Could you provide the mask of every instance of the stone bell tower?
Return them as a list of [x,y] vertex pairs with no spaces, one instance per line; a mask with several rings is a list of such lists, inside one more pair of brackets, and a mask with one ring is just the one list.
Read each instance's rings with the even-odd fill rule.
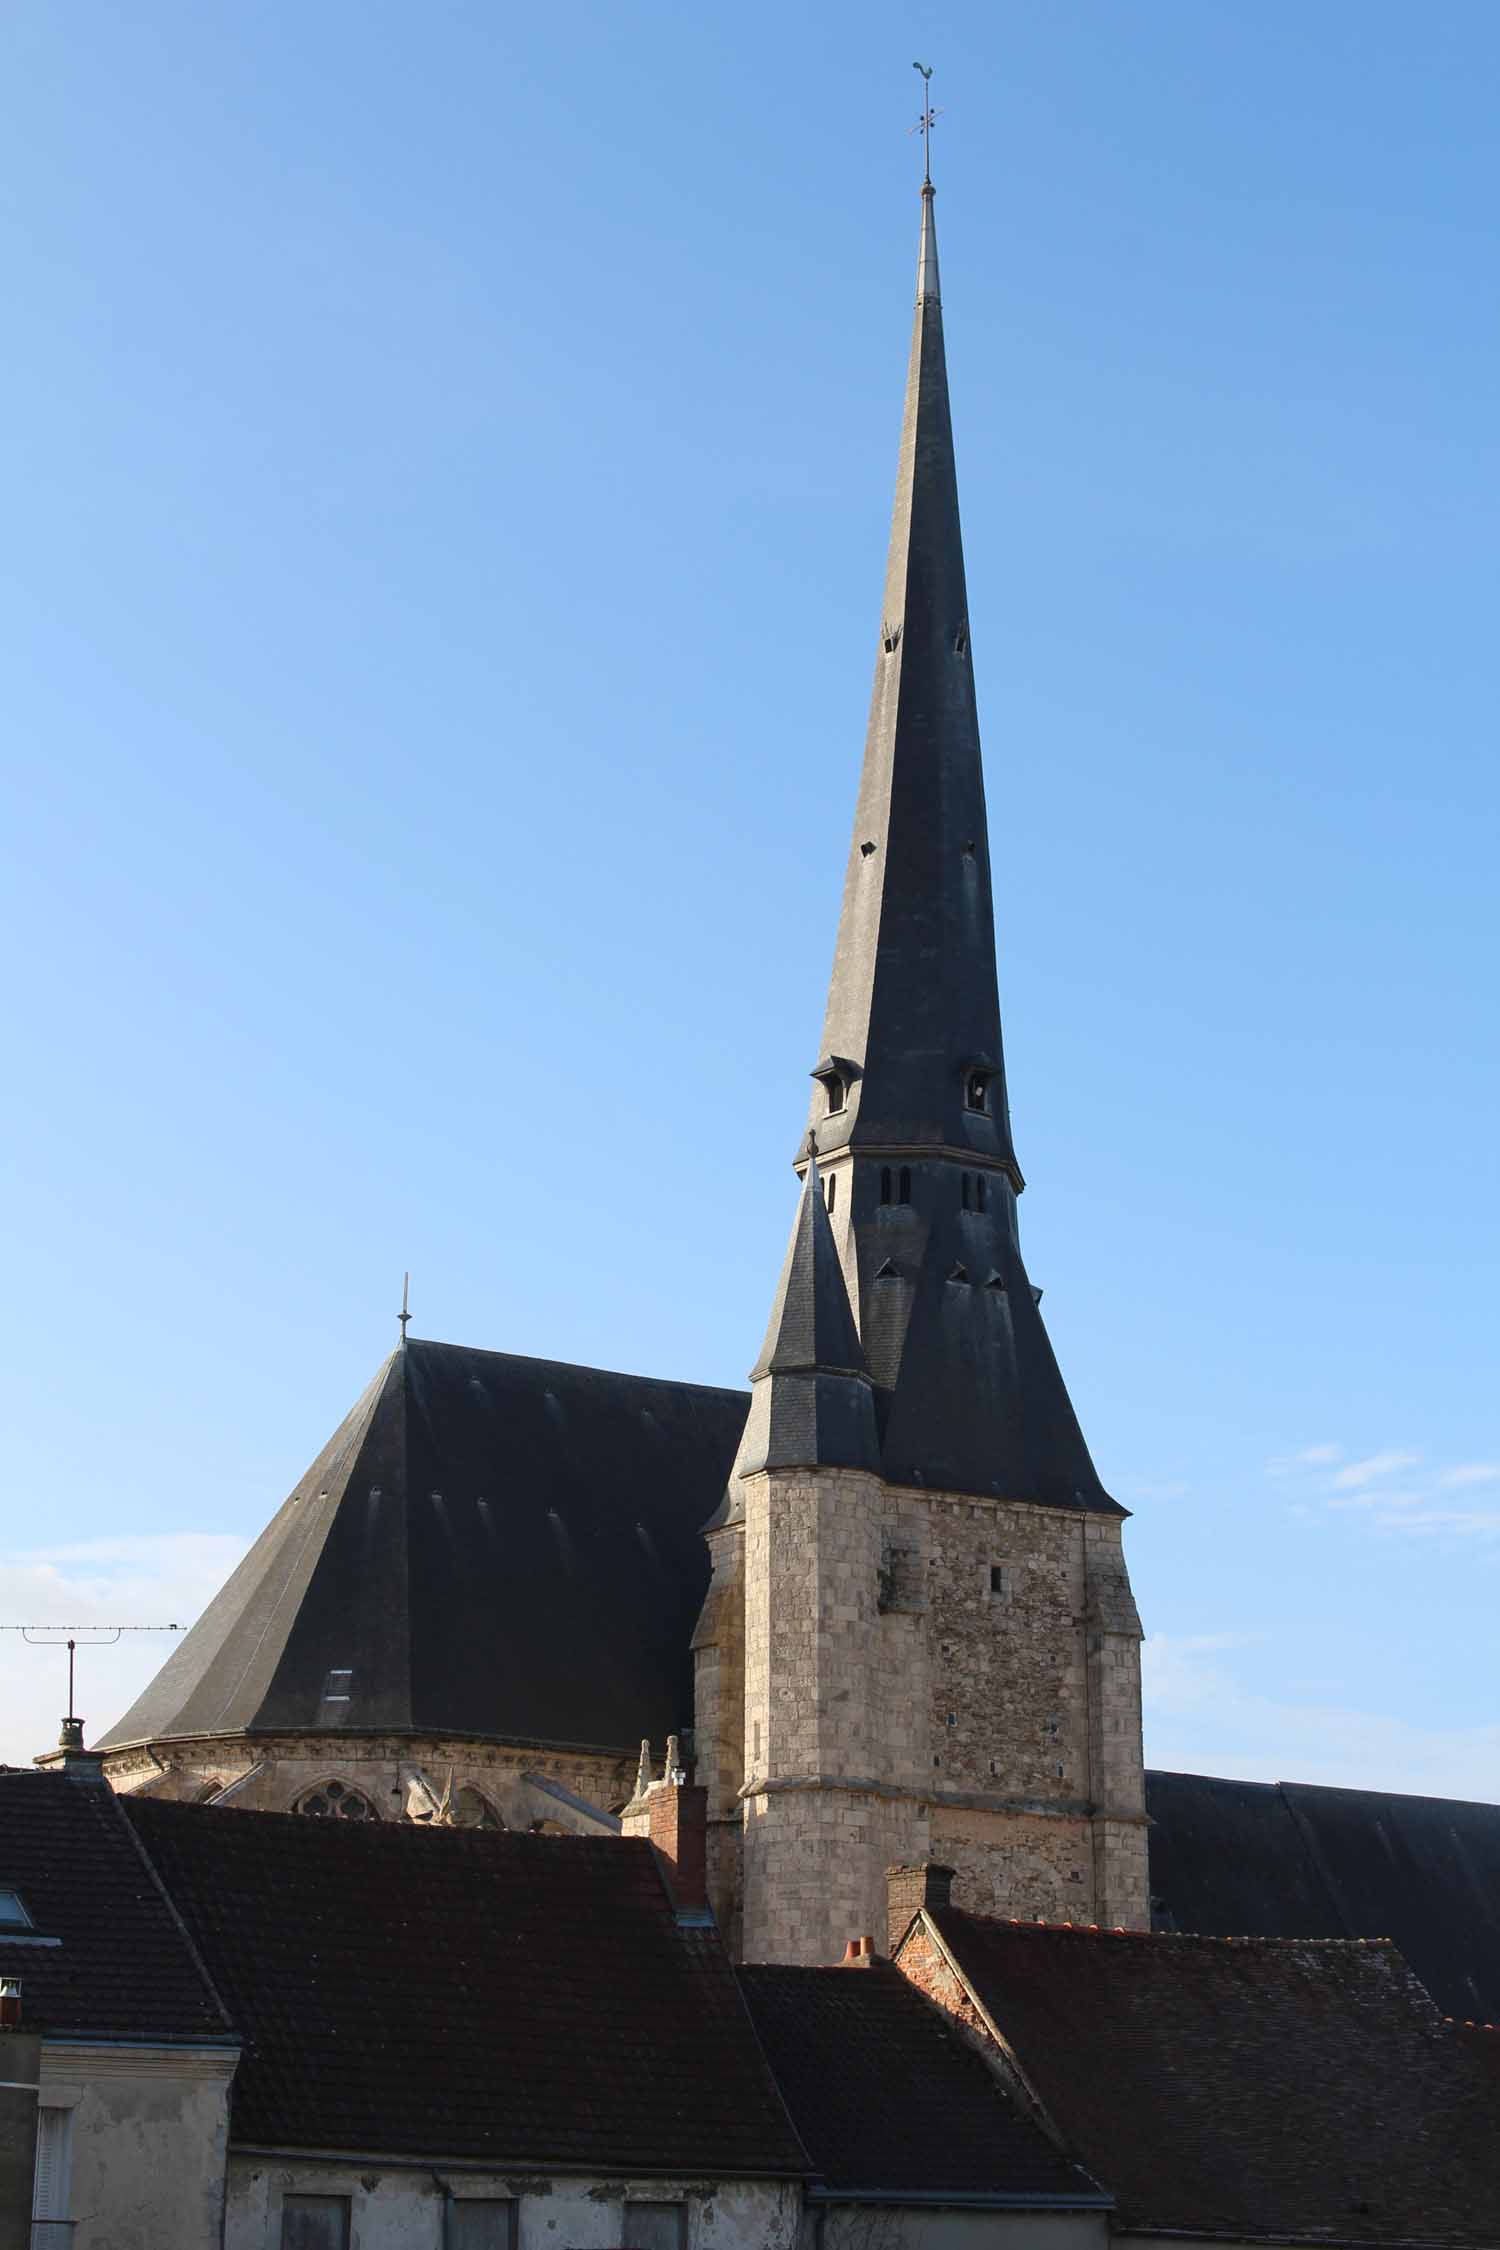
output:
[[956,1868],[955,1902],[1002,1914],[1144,1927],[1148,1908],[1137,1618],[1120,1545],[1124,1511],[1100,1485],[1055,1359],[1021,1255],[1016,1204],[1024,1184],[1012,1142],[999,1015],[990,860],[940,301],[931,181],[923,187],[916,312],[870,722],[793,1232],[725,1501],[706,1528],[714,1573],[695,1639],[697,1777],[709,1787],[710,1884],[720,1916],[747,1959],[836,1960],[851,1933],[882,1930],[886,1866],[936,1857]]

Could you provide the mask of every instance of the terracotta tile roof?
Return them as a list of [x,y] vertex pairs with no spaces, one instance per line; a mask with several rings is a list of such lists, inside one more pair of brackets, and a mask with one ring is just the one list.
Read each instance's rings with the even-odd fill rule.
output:
[[193,1934],[247,2044],[234,2087],[233,2136],[242,2143],[408,2155],[486,2158],[503,2165],[728,2175],[802,2175],[808,2169],[715,1932],[678,1927],[651,1849],[645,1842],[322,1821],[298,1816],[137,1801],[127,1811]]
[[829,2188],[1024,2199],[1099,2202],[1098,2185],[1056,2149],[1034,2122],[1007,2096],[986,2064],[939,2010],[887,1962],[865,1969],[746,1965],[738,1973],[757,2031],[809,2155]]
[[1492,2242],[1500,2237],[1500,2141],[1490,2075],[1462,2048],[1396,1950],[1385,1942],[1209,1938],[1009,1924],[945,1908],[930,1917],[946,1948],[1076,2153],[1117,2198],[1121,2225],[1220,2232],[1250,2238],[1287,2234],[1347,2243]]
[[0,1940],[0,1975],[20,1977],[27,2025],[51,2034],[149,2042],[231,2040],[230,2027],[191,1944],[112,1792],[101,1782],[80,1782],[64,1774],[0,1769],[0,1883],[19,1892],[38,1937],[60,1940],[57,1945]]

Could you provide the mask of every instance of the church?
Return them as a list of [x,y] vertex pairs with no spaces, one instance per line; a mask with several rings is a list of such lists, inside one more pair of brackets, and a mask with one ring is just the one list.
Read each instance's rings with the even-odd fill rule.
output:
[[1138,1618],[1121,1539],[1127,1515],[1099,1478],[1024,1264],[996,968],[994,910],[931,180],[922,189],[915,313],[869,722],[809,1115],[788,1122],[802,1194],[748,1394],[403,1337],[220,1593],[135,1704],[96,1744],[120,1794],[367,1822],[405,1821],[589,1835],[639,1833],[657,1776],[703,1793],[709,1902],[739,1959],[805,1965],[837,1960],[851,1933],[884,1929],[888,1869],[942,1863],[964,1911],[1050,1923],[1284,1937],[1393,1937],[1442,2008],[1461,2017],[1500,2016],[1500,1807],[1144,1771]]

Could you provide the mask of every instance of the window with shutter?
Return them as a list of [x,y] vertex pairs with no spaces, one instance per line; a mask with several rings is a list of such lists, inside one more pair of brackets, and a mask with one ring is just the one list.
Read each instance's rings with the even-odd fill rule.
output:
[[513,2199],[492,2199],[461,2197],[450,2202],[448,2215],[449,2221],[445,2250],[516,2250],[516,2204]]
[[49,2245],[63,2246],[71,2240],[72,2229],[68,2222],[72,2120],[72,2109],[44,2106],[38,2110],[32,2215],[35,2250],[48,2250]]
[[282,2199],[281,2250],[350,2250],[350,2198],[341,2196],[289,2194]]

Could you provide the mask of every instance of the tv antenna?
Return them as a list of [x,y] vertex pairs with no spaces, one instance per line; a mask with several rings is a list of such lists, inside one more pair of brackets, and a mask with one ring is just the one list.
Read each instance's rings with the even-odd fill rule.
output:
[[40,1624],[0,1625],[0,1632],[17,1632],[28,1645],[42,1647],[66,1646],[68,1657],[68,1708],[59,1739],[59,1748],[83,1748],[82,1719],[75,1712],[75,1659],[77,1647],[112,1646],[126,1633],[149,1632],[178,1633],[184,1629],[179,1623],[159,1625],[123,1624]]

